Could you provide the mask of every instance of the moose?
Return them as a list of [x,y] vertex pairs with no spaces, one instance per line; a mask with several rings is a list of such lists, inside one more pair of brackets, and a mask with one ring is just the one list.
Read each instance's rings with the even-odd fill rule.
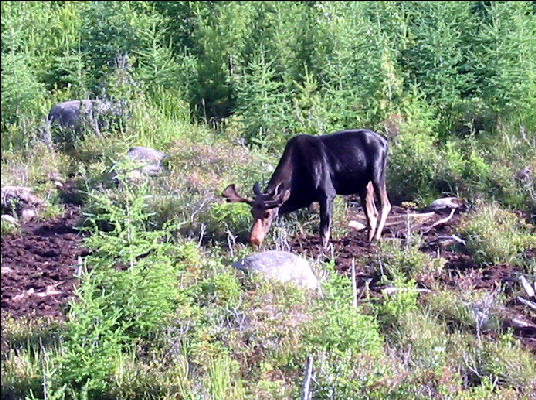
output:
[[[328,247],[329,241],[334,199],[336,195],[359,194],[367,220],[368,240],[379,240],[391,206],[387,195],[385,179],[388,145],[385,139],[371,130],[360,129],[338,131],[334,133],[316,136],[303,134],[292,137],[287,143],[281,158],[264,191],[260,190],[258,182],[253,185],[254,199],[248,199],[239,195],[234,184],[229,185],[221,194],[228,202],[245,202],[252,207],[253,224],[248,241],[255,247],[261,245],[275,217],[309,206],[314,202],[318,202],[320,207],[320,239],[323,247]],[[377,201],[379,205],[379,212],[375,205]]]

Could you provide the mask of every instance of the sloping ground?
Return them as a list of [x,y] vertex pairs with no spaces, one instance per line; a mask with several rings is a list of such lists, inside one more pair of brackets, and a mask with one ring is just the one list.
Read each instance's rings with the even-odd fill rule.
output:
[[[422,235],[423,243],[420,250],[434,257],[440,256],[447,261],[439,276],[433,276],[445,290],[475,290],[482,289],[492,291],[501,287],[511,289],[521,272],[521,268],[505,264],[482,267],[474,263],[469,255],[465,254],[462,248],[454,252],[453,246],[444,246],[445,239],[453,235],[455,226],[460,223],[460,215],[457,210],[452,216],[449,211],[429,212],[418,212],[395,206],[389,216],[382,236],[384,240],[405,239],[409,234],[418,232]],[[353,230],[343,237],[331,240],[332,248],[321,251],[318,236],[296,238],[291,242],[292,251],[306,253],[312,257],[327,260],[334,256],[337,271],[351,277],[352,263],[355,267],[356,285],[359,293],[363,294],[367,286],[371,295],[380,297],[383,287],[379,282],[380,274],[366,263],[377,254],[377,244],[367,242],[365,233]],[[500,311],[504,328],[513,328],[515,334],[532,353],[536,355],[536,323],[529,314],[528,307],[513,300],[505,304]],[[356,208],[350,208],[348,212],[349,218],[365,224],[363,213]],[[428,288],[426,277],[421,280],[417,279],[418,285],[422,288]],[[525,256],[536,257],[536,249],[530,249]]]
[[[11,235],[3,237],[1,242],[2,270],[1,279],[2,293],[1,304],[3,317],[8,314],[17,317],[33,318],[40,317],[59,319],[64,317],[63,308],[67,301],[73,297],[73,292],[78,282],[75,271],[79,258],[87,255],[88,251],[82,245],[82,234],[74,228],[80,221],[80,208],[69,204],[63,217],[41,222],[32,221],[22,226],[22,235]],[[395,206],[388,219],[384,233],[384,239],[404,238],[411,232],[421,232],[426,244],[420,250],[445,258],[447,262],[441,274],[435,277],[447,289],[492,289],[502,286],[511,286],[520,272],[519,268],[507,265],[497,265],[483,268],[474,264],[469,256],[437,244],[439,236],[449,236],[460,219],[457,213],[451,216],[447,213],[420,213]],[[362,261],[377,253],[376,245],[366,241],[365,233],[351,230],[346,236],[332,240],[333,249],[321,252],[317,236],[299,237],[293,238],[291,242],[292,252],[327,259],[334,256],[336,268],[340,273],[351,276],[351,265],[355,265],[357,288],[362,291],[368,285],[373,295],[380,296],[382,288],[379,282],[379,274]],[[536,354],[536,325],[530,318],[526,306],[511,301],[502,310],[506,327],[512,326],[517,337]],[[364,218],[357,208],[350,208],[348,218],[364,222]],[[527,326],[521,327],[511,321],[521,321]],[[427,286],[424,280],[418,284],[423,287]],[[536,257],[536,250],[532,249],[530,254]]]
[[43,222],[31,221],[21,226],[22,235],[9,235],[2,237],[1,244],[1,285],[2,289],[1,300],[2,316],[7,313],[15,317],[40,317],[63,318],[62,306],[73,297],[73,292],[78,280],[74,275],[78,259],[88,254],[87,250],[82,247],[80,232],[74,229],[80,218],[79,206],[67,205],[64,215],[58,218]]

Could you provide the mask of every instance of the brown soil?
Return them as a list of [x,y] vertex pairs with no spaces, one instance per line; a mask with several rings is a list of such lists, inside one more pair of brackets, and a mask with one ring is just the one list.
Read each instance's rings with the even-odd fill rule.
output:
[[21,226],[22,234],[14,234],[1,237],[1,284],[2,290],[1,299],[2,317],[8,314],[16,318],[21,317],[34,318],[38,317],[51,318],[63,318],[62,306],[74,296],[73,292],[78,280],[74,275],[78,259],[88,254],[87,250],[82,247],[82,234],[74,228],[78,224],[80,217],[80,210],[78,206],[72,205],[67,205],[64,215],[58,218],[46,221],[31,220]]
[[[467,291],[483,289],[491,291],[501,289],[510,295],[519,287],[518,278],[521,271],[519,267],[503,264],[483,267],[474,263],[469,255],[465,254],[462,247],[442,246],[436,241],[437,237],[455,235],[455,227],[461,222],[461,216],[458,211],[445,223],[435,224],[449,216],[450,212],[441,211],[424,218],[407,218],[418,211],[395,206],[389,216],[382,236],[383,240],[406,239],[410,233],[421,233],[423,240],[420,250],[434,257],[439,256],[447,260],[445,266],[440,274],[435,276],[424,276],[416,281],[420,288],[430,288],[429,282],[434,280],[447,290]],[[334,257],[336,271],[351,277],[352,263],[355,267],[356,285],[359,293],[363,294],[368,285],[371,296],[380,297],[384,286],[380,284],[381,275],[374,263],[378,250],[377,244],[366,241],[366,232],[351,230],[342,237],[331,240],[332,246],[326,250],[321,250],[318,235],[294,238],[291,243],[292,251],[306,254],[314,259],[321,259],[328,261]],[[498,310],[503,318],[504,328],[512,328],[515,334],[528,349],[536,355],[536,313],[515,300],[511,300]],[[350,208],[347,217],[365,224],[365,218],[360,208]],[[528,257],[536,257],[536,249],[531,249],[524,255]]]
[[[1,241],[2,272],[1,277],[2,297],[1,302],[2,318],[8,314],[14,317],[64,319],[64,307],[68,300],[74,298],[74,288],[79,284],[74,272],[79,259],[89,254],[82,244],[82,234],[75,228],[80,222],[80,207],[72,204],[66,206],[65,214],[58,218],[46,221],[31,221],[21,226],[23,234],[4,236]],[[394,206],[384,231],[384,239],[406,238],[409,232],[421,232],[425,241],[421,250],[445,258],[447,263],[441,274],[433,278],[447,288],[455,290],[495,289],[500,287],[512,291],[521,269],[508,265],[497,265],[484,268],[474,264],[469,256],[461,250],[454,251],[452,247],[439,247],[432,242],[442,235],[451,235],[461,219],[457,212],[447,223],[432,226],[450,213],[430,213],[427,218],[418,218],[408,225],[408,214],[413,214],[417,211]],[[350,276],[352,263],[356,266],[356,285],[361,290],[368,285],[374,295],[379,296],[382,288],[379,282],[380,274],[368,265],[366,260],[377,253],[377,246],[366,241],[365,232],[350,231],[345,236],[331,240],[332,250],[320,251],[318,236],[296,237],[291,240],[292,251],[310,256],[326,259],[335,258],[335,267],[340,273]],[[527,322],[527,328],[514,328],[514,332],[528,348],[536,354],[536,322],[526,306],[512,301],[503,308],[505,327],[512,326],[511,322],[515,319]],[[348,218],[364,222],[363,213],[357,208],[349,208]],[[418,282],[421,287],[427,287],[427,277]],[[536,253],[533,248],[529,253],[533,257]]]

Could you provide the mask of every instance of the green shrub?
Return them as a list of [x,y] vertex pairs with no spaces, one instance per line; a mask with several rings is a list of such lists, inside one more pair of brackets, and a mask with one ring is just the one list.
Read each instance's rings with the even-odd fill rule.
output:
[[13,234],[19,234],[21,233],[20,226],[19,226],[17,221],[14,223],[9,222],[5,221],[2,218],[1,225],[1,235],[2,237]]
[[521,348],[519,342],[513,338],[511,333],[500,334],[496,339],[484,339],[481,345],[476,345],[467,343],[462,346],[459,342],[457,346],[462,349],[464,353],[463,357],[465,366],[468,370],[470,378],[478,382],[488,378],[497,385],[504,388],[511,388],[516,389],[521,393],[530,394],[536,383],[536,368],[533,355],[529,352]]
[[475,261],[481,264],[493,264],[508,263],[519,264],[521,260],[520,256],[523,251],[536,246],[536,238],[533,227],[522,220],[515,213],[503,209],[494,204],[478,204],[474,210],[466,216],[457,231],[466,241],[466,248]]
[[479,338],[481,332],[501,331],[502,321],[497,310],[502,307],[502,301],[501,297],[492,295],[486,290],[471,290],[461,293],[445,290],[440,291],[434,291],[426,295],[424,299],[424,307],[430,314],[435,316],[441,321],[446,322],[451,331],[456,331],[463,330],[475,332]]
[[470,309],[467,304],[465,304],[460,294],[448,290],[432,291],[424,297],[425,308],[429,314],[437,316],[442,321],[443,321],[454,330],[457,330],[461,328],[472,328],[474,325],[474,319]]
[[417,310],[417,302],[418,292],[414,290],[415,288],[415,282],[411,280],[407,281],[401,277],[397,277],[393,282],[394,287],[398,289],[392,295],[386,294],[383,295],[383,302],[378,306],[376,310],[379,322],[381,323],[382,330],[386,331],[400,323],[399,319],[403,317],[406,313]]
[[64,332],[64,323],[42,319],[28,320],[19,318],[15,319],[8,315],[2,315],[2,335],[3,347],[1,378],[1,389],[2,397],[7,399],[24,398],[32,393],[36,396],[42,396],[43,390],[43,373],[48,380],[56,367],[57,356],[61,349],[62,336]]
[[415,280],[425,280],[438,274],[441,273],[446,261],[443,257],[431,257],[430,255],[419,250],[421,239],[418,235],[412,235],[405,244],[401,241],[387,241],[379,244],[379,251],[377,260],[374,260],[377,269],[381,268],[388,278],[395,278],[402,276]]
[[405,122],[400,125],[400,132],[396,138],[395,144],[390,145],[387,178],[390,198],[396,203],[403,201],[417,201],[427,204],[438,196],[438,190],[435,184],[441,159],[441,155],[436,144],[437,139],[435,132],[437,122],[433,120],[434,109],[425,102],[422,96],[415,87],[413,93],[405,100],[403,113]]
[[[110,389],[108,379],[120,365],[123,352],[140,339],[146,338],[157,331],[172,315],[178,305],[188,303],[178,286],[179,274],[182,268],[171,258],[175,248],[167,243],[169,231],[147,231],[148,216],[145,211],[146,186],[136,187],[130,186],[124,181],[121,187],[123,196],[112,200],[98,193],[90,196],[92,202],[96,203],[100,214],[89,216],[88,225],[93,234],[84,243],[93,253],[85,259],[90,271],[82,274],[81,285],[77,292],[78,301],[71,303],[64,350],[57,385],[66,384],[75,388],[83,388],[96,397]],[[99,220],[107,221],[108,228],[106,232],[99,228]]]
[[239,400],[245,398],[245,392],[242,381],[240,378],[239,364],[228,356],[224,354],[209,360],[208,373],[205,386],[210,397],[209,398],[213,400],[235,400],[233,399]]
[[444,366],[448,356],[446,352],[447,342],[447,334],[445,326],[436,320],[433,316],[425,314],[417,310],[408,310],[406,307],[406,311],[399,316],[397,326],[392,329],[388,334],[388,342],[401,353],[409,352],[411,367],[420,370],[438,370]]
[[324,296],[316,302],[312,310],[313,319],[310,323],[310,330],[307,335],[306,340],[311,349],[323,349],[328,352],[333,352],[337,354],[343,354],[348,352],[352,354],[365,353],[372,355],[379,355],[383,341],[378,331],[378,326],[374,316],[366,315],[361,309],[352,307],[352,287],[350,281],[336,273],[332,272],[327,280],[323,285]]
[[247,239],[251,225],[251,210],[250,206],[244,203],[213,202],[205,216],[202,221],[207,224],[207,232],[217,239],[223,239],[227,237],[227,231],[229,231],[241,241],[245,241]]

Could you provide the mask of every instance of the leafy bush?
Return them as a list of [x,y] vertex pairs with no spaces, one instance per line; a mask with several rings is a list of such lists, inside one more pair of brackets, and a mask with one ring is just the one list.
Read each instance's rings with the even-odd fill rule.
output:
[[236,236],[239,241],[244,241],[247,239],[251,225],[251,217],[250,206],[243,203],[227,203],[223,202],[219,203],[215,202],[211,204],[211,205],[206,215],[203,219],[207,226],[207,232],[213,237],[220,240],[227,237],[227,231],[232,232],[232,235]]
[[414,368],[424,370],[434,370],[439,369],[445,365],[448,356],[446,352],[447,342],[446,327],[432,316],[428,315],[416,310],[412,311],[406,310],[398,319],[398,325],[394,327],[393,331],[388,333],[388,342],[401,353],[410,352],[410,361]]
[[378,355],[382,345],[382,339],[378,331],[377,323],[373,317],[364,313],[361,309],[357,309],[352,306],[352,287],[349,281],[335,272],[331,272],[328,279],[323,286],[324,296],[316,303],[312,313],[314,319],[310,323],[310,330],[307,335],[307,341],[311,349],[322,349],[330,353],[343,354],[347,352],[354,354],[365,353],[371,355]]
[[[91,201],[99,204],[100,216],[90,216],[88,223],[94,234],[86,239],[86,245],[93,253],[86,260],[89,271],[83,274],[81,285],[77,292],[78,301],[71,304],[59,384],[64,383],[85,389],[97,395],[108,389],[107,378],[119,367],[123,352],[136,341],[153,333],[171,316],[177,305],[186,301],[177,286],[180,270],[171,257],[174,248],[166,243],[169,231],[148,231],[143,188],[130,187],[123,183],[123,198],[114,201],[99,194],[92,194]],[[104,219],[111,229],[104,231],[100,230],[98,219]]]
[[2,219],[1,224],[1,235],[2,237],[13,234],[20,234],[21,231],[19,226],[15,223],[13,223],[6,221]]
[[497,339],[491,340],[485,339],[480,346],[469,343],[465,343],[462,347],[459,342],[458,347],[464,351],[463,355],[465,366],[469,370],[470,378],[479,381],[489,378],[496,385],[506,388],[512,388],[516,389],[521,393],[530,394],[536,383],[536,368],[534,362],[533,355],[521,348],[519,342],[514,339],[510,333],[506,333],[500,335]]
[[379,246],[379,258],[375,260],[376,268],[381,269],[386,275],[386,277],[393,279],[404,277],[415,280],[419,279],[424,280],[440,273],[447,261],[441,257],[432,257],[428,254],[419,250],[421,239],[418,235],[413,235],[408,238],[406,243],[396,241],[382,242]]
[[405,109],[406,122],[400,126],[400,133],[397,137],[395,144],[390,146],[387,177],[388,181],[389,195],[394,202],[409,201],[415,200],[419,202],[427,203],[437,197],[438,190],[435,184],[441,159],[441,155],[436,145],[436,139],[434,132],[436,123],[433,119],[433,109],[425,103],[421,95],[416,91],[407,99]]
[[467,250],[476,262],[483,264],[513,263],[518,264],[521,260],[521,253],[526,249],[536,247],[536,238],[533,227],[525,222],[512,212],[505,210],[494,204],[477,204],[475,210],[466,216],[458,230],[459,234],[465,238]]

